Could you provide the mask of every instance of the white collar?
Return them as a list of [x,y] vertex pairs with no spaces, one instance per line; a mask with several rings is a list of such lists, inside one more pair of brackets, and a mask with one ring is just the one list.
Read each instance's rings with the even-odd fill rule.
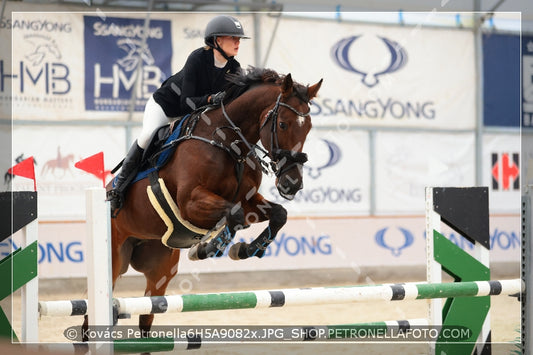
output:
[[227,62],[227,60],[219,61],[216,56],[215,54],[214,56],[214,63],[215,67],[220,68],[224,68]]

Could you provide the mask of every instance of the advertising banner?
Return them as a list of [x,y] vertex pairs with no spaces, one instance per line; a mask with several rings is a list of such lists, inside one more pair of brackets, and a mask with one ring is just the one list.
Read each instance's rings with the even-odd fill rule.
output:
[[489,33],[483,35],[483,120],[485,126],[516,127],[520,127],[520,84],[521,80],[520,76],[520,35]]
[[[395,267],[406,266],[424,267],[426,263],[425,236],[425,217],[421,216],[373,218],[369,217],[321,218],[290,218],[269,247],[262,259],[254,258],[238,261],[231,260],[226,254],[220,258],[213,258],[200,261],[190,261],[187,257],[187,249],[183,250],[179,265],[179,273],[190,273],[196,275],[203,273],[307,269],[352,268],[356,280],[365,267],[376,267],[393,272]],[[45,278],[85,277],[87,273],[86,255],[85,223],[72,221],[68,223],[39,222],[39,277]],[[520,263],[520,215],[505,215],[503,216],[491,216],[490,225],[491,254],[490,263]],[[447,238],[467,252],[473,254],[473,245],[446,226],[441,231]],[[262,223],[239,232],[234,241],[250,241],[257,237],[266,224]],[[17,247],[20,240],[17,235],[0,243],[0,259],[6,256],[11,249]],[[139,275],[131,267],[126,275]]]
[[[172,74],[171,68],[172,44],[170,21],[157,20],[153,19],[145,27],[145,19],[137,19],[113,17],[83,16],[84,31],[85,89],[85,111],[127,111],[131,109],[137,111],[143,111],[147,100],[166,78]],[[139,85],[134,85],[140,79]],[[136,100],[132,106],[132,99]]]
[[[79,34],[83,31],[83,24],[77,20],[77,16],[66,13],[49,15],[37,12],[33,13],[13,13],[12,20],[9,30],[1,31],[2,39],[14,44],[2,57],[1,77],[4,85],[1,92],[3,111],[13,108],[13,117],[17,119],[75,119],[82,110],[81,101],[84,94],[83,55],[84,51],[83,41]],[[10,91],[5,90],[9,86],[4,84],[9,84]],[[10,53],[12,58],[7,58]]]
[[[430,29],[423,26],[413,28],[327,21],[282,18],[276,31],[266,65],[284,73],[291,72],[295,80],[305,83],[313,83],[323,76],[324,82],[311,112],[318,118],[317,124],[343,124],[361,126],[396,127],[419,127],[435,129],[473,129],[475,125],[475,80],[474,39],[472,31]],[[270,19],[265,19],[265,23],[275,22]]]
[[[145,13],[91,12],[13,12],[11,20],[3,22],[4,28],[0,31],[1,45],[4,50],[0,56],[0,109],[4,117],[10,117],[13,108],[13,119],[44,120],[141,120],[146,101],[165,79],[181,69],[191,51],[205,45],[203,39],[205,27],[214,14],[210,13],[154,13],[147,17]],[[252,60],[254,39],[243,41],[238,60],[245,69]],[[241,20],[247,34],[253,38],[253,27],[250,15],[240,15]]]
[[528,34],[518,35],[490,33],[483,35],[483,83],[484,124],[488,126],[511,127],[533,127],[533,36]]
[[[289,211],[289,220],[263,258],[234,262],[227,257],[199,262],[188,261],[184,251],[180,264],[180,273],[328,268],[353,268],[355,273],[363,267],[421,266],[425,264],[424,195],[425,186],[475,186],[476,67],[474,36],[471,30],[379,25],[290,18],[284,15],[279,19],[265,14],[234,14],[242,21],[246,34],[253,38],[241,41],[238,59],[244,69],[256,61],[256,50],[265,59],[264,66],[284,74],[291,73],[294,80],[305,85],[325,79],[317,97],[311,104],[311,114],[314,126],[302,150],[310,157],[303,169],[304,187],[291,202],[281,198],[275,186],[275,177],[265,175],[260,192],[270,201],[282,204]],[[76,162],[103,150],[106,170],[110,170],[123,158],[127,142],[137,135],[145,102],[162,81],[182,68],[190,52],[204,45],[204,29],[214,13],[151,13],[148,23],[146,13],[90,12],[30,12],[34,5],[19,4],[26,10],[0,22],[0,108],[2,119],[14,118],[12,161],[0,162],[5,169],[33,155],[39,200],[39,258],[41,277],[86,277],[85,189],[103,184],[97,178],[74,167]],[[490,187],[490,213],[503,213],[491,217],[492,262],[518,262],[520,249],[519,185],[533,180],[533,168],[520,177],[520,158],[533,161],[533,151],[521,151],[517,134],[483,134],[482,184]],[[516,87],[500,96],[498,67],[502,62],[514,63],[513,57],[499,51],[509,43],[507,38],[484,36],[487,47],[485,75],[498,74],[495,82],[486,81],[484,125],[516,127],[516,113],[502,103],[515,102]],[[533,36],[522,37],[522,102],[523,126],[533,126]],[[235,241],[250,241],[266,227],[264,223],[239,232]],[[12,190],[33,190],[33,182],[15,176]],[[0,243],[0,259],[19,244],[16,237]],[[470,253],[471,245],[452,231],[446,230],[445,235]],[[8,129],[1,129],[0,136],[10,135]],[[262,48],[253,48],[258,40]],[[379,217],[367,217],[373,211]]]
[[[474,158],[474,134],[444,134],[380,132],[375,135],[375,150],[376,196],[376,210],[378,214],[419,213],[423,211],[424,190],[425,186],[471,186],[475,185]],[[13,133],[13,165],[32,155],[35,159],[35,168],[41,206],[40,215],[49,218],[80,218],[84,216],[85,195],[83,191],[85,187],[96,186],[100,183],[92,176],[74,168],[74,163],[103,150],[106,170],[110,170],[123,158],[123,152],[115,147],[125,147],[124,130],[114,127],[52,127],[38,126],[30,130],[25,126],[15,126]],[[264,176],[260,192],[270,201],[283,204],[294,216],[321,216],[364,215],[370,212],[370,167],[369,138],[367,132],[351,130],[329,130],[317,129],[311,131],[302,151],[308,153],[309,160],[303,169],[304,187],[291,202],[280,197],[274,183],[275,177]],[[520,183],[520,140],[518,135],[506,134],[485,134],[483,140],[483,185],[491,188],[490,208],[493,213],[517,212],[519,208]],[[32,189],[32,183],[22,178],[14,178],[14,190]],[[531,159],[533,151],[524,151],[525,157]]]

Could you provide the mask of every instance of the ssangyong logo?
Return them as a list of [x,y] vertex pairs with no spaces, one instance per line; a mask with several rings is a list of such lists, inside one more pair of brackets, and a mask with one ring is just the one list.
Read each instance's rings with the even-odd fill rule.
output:
[[324,139],[320,139],[316,144],[324,143],[327,149],[328,156],[326,161],[322,161],[313,165],[313,162],[310,162],[304,165],[304,168],[307,172],[309,177],[314,179],[318,179],[322,174],[322,170],[333,166],[338,163],[341,158],[342,154],[340,147],[332,141]]
[[390,250],[393,256],[398,257],[402,254],[402,250],[411,246],[414,242],[414,236],[412,232],[405,228],[400,227],[392,228],[387,227],[377,231],[374,237],[376,244],[383,248]]
[[[396,42],[385,37],[377,36],[377,39],[381,40],[383,44],[387,49],[390,54],[390,59],[385,61],[383,66],[376,65],[375,70],[371,71],[366,71],[358,66],[357,60],[357,56],[350,56],[352,45],[362,36],[352,36],[340,40],[332,47],[331,54],[335,63],[345,70],[361,76],[361,82],[367,87],[372,88],[378,84],[381,76],[393,73],[401,69],[406,65],[408,57],[405,49]],[[359,53],[359,55],[372,56],[371,52]],[[382,61],[376,60],[377,65]]]

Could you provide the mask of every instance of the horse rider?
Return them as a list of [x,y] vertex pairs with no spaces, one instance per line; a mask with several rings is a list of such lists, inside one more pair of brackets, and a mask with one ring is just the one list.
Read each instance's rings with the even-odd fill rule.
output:
[[210,20],[205,28],[204,39],[205,45],[193,51],[189,56],[184,66],[181,70],[164,81],[159,89],[155,91],[148,100],[145,107],[141,133],[128,152],[123,162],[121,171],[115,180],[113,189],[107,192],[107,199],[111,205],[112,217],[116,215],[123,205],[126,189],[137,173],[142,156],[150,141],[153,134],[158,128],[191,112],[195,109],[210,104],[219,105],[224,96],[223,88],[228,82],[226,74],[234,74],[240,71],[241,67],[235,57],[238,53],[241,38],[250,38],[244,35],[243,27],[239,20],[231,16],[225,15],[219,15]]

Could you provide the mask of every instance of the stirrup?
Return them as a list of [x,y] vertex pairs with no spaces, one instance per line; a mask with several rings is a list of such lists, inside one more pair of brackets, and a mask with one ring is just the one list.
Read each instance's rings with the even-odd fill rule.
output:
[[113,189],[106,192],[106,201],[110,201],[111,213],[111,217],[114,218],[118,215],[123,206],[123,199],[121,193],[116,191],[116,189]]

